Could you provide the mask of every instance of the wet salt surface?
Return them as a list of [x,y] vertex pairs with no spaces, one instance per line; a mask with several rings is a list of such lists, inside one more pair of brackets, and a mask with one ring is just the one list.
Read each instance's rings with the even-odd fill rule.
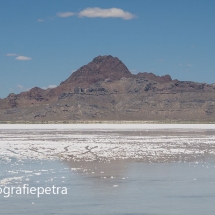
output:
[[37,160],[39,161],[31,160],[19,161],[12,159],[9,164],[1,160],[0,179],[1,181],[8,178],[7,185],[15,186],[27,184],[30,186],[66,186],[68,189],[68,195],[44,195],[38,198],[34,195],[14,195],[6,199],[0,194],[0,201],[1,207],[0,214],[4,215],[9,214],[14,214],[18,215],[25,214],[73,214],[77,215],[82,214],[96,215],[105,214],[126,214],[173,215],[171,214],[182,215],[186,214],[193,215],[200,215],[205,214],[210,215],[214,215],[215,211],[214,201],[215,195],[215,162],[211,161],[203,162],[175,163],[154,163],[121,161],[101,162],[96,161],[90,162],[59,161]]
[[85,160],[89,161],[98,160],[103,161],[107,160],[126,159],[130,159],[151,162],[189,161],[199,160],[200,159],[204,160],[215,155],[215,125],[157,125],[133,124],[123,125],[107,125],[103,124],[99,125],[87,125],[4,125],[0,125],[0,158],[8,160],[12,157],[22,160],[25,159],[38,159]]
[[128,126],[120,125],[116,126],[84,127],[70,127],[63,125],[54,125],[50,127],[35,125],[19,126],[11,125],[6,128],[0,125],[0,186],[21,186],[25,184],[36,187],[66,186],[68,190],[68,195],[44,195],[38,198],[34,195],[14,195],[6,199],[0,194],[0,214],[90,214],[94,215],[107,214],[117,214],[170,215],[180,215],[184,214],[195,215],[215,215],[214,201],[215,195],[215,164],[214,160],[215,150],[215,126],[198,125],[182,126],[152,125]]

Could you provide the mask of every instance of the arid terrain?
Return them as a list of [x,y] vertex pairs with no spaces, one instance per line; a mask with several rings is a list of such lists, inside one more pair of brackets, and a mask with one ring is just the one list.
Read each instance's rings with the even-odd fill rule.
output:
[[68,79],[64,81],[56,88],[44,90],[40,88],[36,87],[28,91],[17,94],[10,94],[5,98],[0,100],[0,121],[24,121],[28,122],[55,121],[102,121],[121,120],[130,121],[159,120],[163,121],[167,120],[186,121],[211,122],[215,121],[215,84],[198,83],[190,81],[185,81],[173,80],[169,75],[161,76],[157,76],[152,73],[144,73],[132,74],[124,64],[117,57],[107,56],[99,56],[95,58],[89,63],[83,66],[73,73]]

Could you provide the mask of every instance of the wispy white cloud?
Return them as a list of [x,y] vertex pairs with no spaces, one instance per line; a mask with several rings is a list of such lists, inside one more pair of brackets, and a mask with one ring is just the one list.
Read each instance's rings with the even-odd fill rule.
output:
[[15,57],[15,60],[20,60],[25,61],[32,60],[32,58],[25,56],[20,55],[13,53],[9,53],[7,54],[6,55],[6,56],[11,57]]
[[42,89],[46,89],[45,90],[50,88],[53,89],[51,88],[56,88],[58,86],[56,85],[50,85],[46,87],[42,87]]
[[44,20],[42,19],[38,19],[37,22],[44,22]]
[[24,87],[23,85],[19,84],[15,87],[20,91],[29,91],[31,88]]
[[77,13],[71,12],[59,12],[55,15],[62,18],[66,18],[72,16],[73,16]]
[[32,58],[25,56],[20,56],[22,55],[18,56],[15,58],[16,60],[27,61],[32,60]]
[[[90,7],[78,12],[73,12],[69,11],[61,12],[57,12],[56,16],[55,17],[65,18],[73,16],[76,16],[80,18],[84,17],[93,18],[121,18],[127,20],[137,18],[137,16],[129,12],[119,8],[111,8],[105,9],[97,7],[90,8]],[[37,22],[43,22],[46,20],[42,19],[38,19]],[[54,20],[56,18],[52,17],[51,16],[50,20]]]
[[121,18],[127,20],[133,19],[137,17],[133,14],[129,12],[123,10],[119,8],[114,8],[104,9],[97,7],[93,7],[95,8],[87,8],[79,12],[78,15],[80,17],[97,18]]
[[6,56],[17,56],[17,54],[13,53],[10,53],[6,54]]
[[25,87],[19,84],[17,86],[18,89],[24,89]]
[[185,66],[191,67],[192,65],[193,64],[188,64]]

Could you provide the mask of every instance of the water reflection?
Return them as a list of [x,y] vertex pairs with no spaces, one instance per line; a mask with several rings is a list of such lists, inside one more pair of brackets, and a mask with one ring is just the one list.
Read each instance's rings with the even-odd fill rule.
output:
[[[201,214],[214,215],[215,210],[214,206],[215,190],[214,192],[215,179],[215,162],[169,163],[160,163],[132,162],[128,160],[106,162],[92,161],[94,162],[54,161],[29,161],[23,162],[13,162],[9,164],[2,164],[4,168],[0,170],[0,174],[4,177],[20,176],[22,179],[21,184],[28,183],[32,186],[50,186],[54,184],[58,186],[66,186],[69,192],[67,196],[45,195],[40,198],[33,196],[14,196],[8,199],[1,198],[1,209],[0,214],[72,214],[77,215],[81,214],[94,215],[107,214],[118,215],[133,214],[166,215],[182,215],[186,214],[193,215],[203,215]],[[27,177],[30,180],[26,181]]]

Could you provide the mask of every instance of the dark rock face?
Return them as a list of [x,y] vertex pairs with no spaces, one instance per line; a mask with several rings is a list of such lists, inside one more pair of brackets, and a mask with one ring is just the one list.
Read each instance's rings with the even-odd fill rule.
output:
[[92,84],[97,82],[100,81],[104,81],[105,79],[118,80],[122,78],[123,77],[131,77],[132,75],[128,69],[117,57],[113,57],[109,55],[107,56],[99,56],[93,59],[93,61],[82,67],[75,72],[65,81],[60,84],[63,84],[74,83],[74,82],[83,84],[84,83]]
[[93,88],[88,88],[87,87],[86,92],[106,92],[106,89],[101,87],[95,87]]
[[57,87],[53,89],[44,90],[40,88],[36,87],[28,91],[16,95],[11,93],[6,99],[0,99],[0,120],[21,120],[32,121],[47,120],[51,121],[56,120],[164,120],[168,119],[208,121],[215,120],[215,84],[197,83],[189,81],[182,81],[174,80],[168,75],[162,76],[158,76],[152,73],[145,73],[131,74],[127,68],[117,57],[107,56],[99,56],[93,59],[93,61],[82,67],[75,72],[66,80]]
[[13,108],[17,107],[17,95],[13,93],[9,94],[7,98],[8,98],[8,103],[9,107]]
[[74,92],[75,93],[83,93],[84,91],[84,89],[80,87],[75,87]]

